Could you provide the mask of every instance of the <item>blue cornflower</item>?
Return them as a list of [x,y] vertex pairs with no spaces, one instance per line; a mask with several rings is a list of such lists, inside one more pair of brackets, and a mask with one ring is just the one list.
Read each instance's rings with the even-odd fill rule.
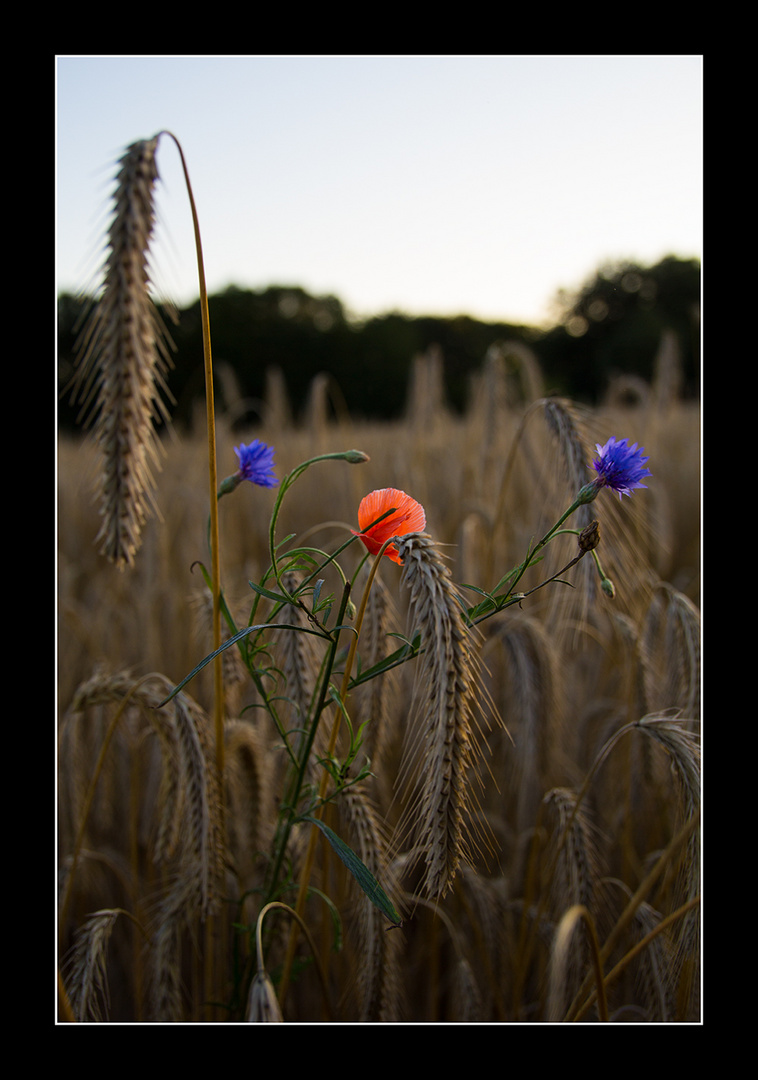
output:
[[598,490],[603,487],[608,487],[617,492],[620,499],[625,494],[629,497],[634,489],[647,487],[640,480],[653,475],[645,466],[648,460],[644,455],[644,447],[637,447],[636,443],[630,446],[626,438],[618,440],[611,436],[604,446],[596,444],[598,454],[593,463],[598,475],[591,485]]
[[240,464],[236,477],[239,481],[246,480],[263,487],[276,487],[279,481],[273,473],[274,465],[273,458],[275,449],[256,439],[248,445],[243,444],[234,448]]

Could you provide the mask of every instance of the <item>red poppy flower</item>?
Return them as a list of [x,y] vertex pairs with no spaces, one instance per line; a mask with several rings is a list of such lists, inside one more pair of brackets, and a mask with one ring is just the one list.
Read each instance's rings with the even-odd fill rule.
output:
[[[370,553],[376,555],[386,540],[394,536],[400,536],[423,531],[426,523],[424,508],[415,500],[402,491],[394,488],[374,490],[362,499],[358,512],[359,531],[353,530],[354,535],[359,536]],[[383,553],[401,566],[403,564],[394,545],[390,545]],[[376,524],[372,524],[390,510],[394,511]]]

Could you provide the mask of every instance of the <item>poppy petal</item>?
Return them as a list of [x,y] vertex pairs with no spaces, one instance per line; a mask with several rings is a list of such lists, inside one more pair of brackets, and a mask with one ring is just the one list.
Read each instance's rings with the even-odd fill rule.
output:
[[[383,544],[391,537],[423,531],[426,521],[424,509],[418,502],[401,490],[393,488],[376,489],[362,499],[358,512],[359,531],[353,533],[359,536],[371,554],[377,554]],[[391,560],[403,565],[393,545],[384,552]],[[376,521],[391,510],[395,511],[382,520]]]

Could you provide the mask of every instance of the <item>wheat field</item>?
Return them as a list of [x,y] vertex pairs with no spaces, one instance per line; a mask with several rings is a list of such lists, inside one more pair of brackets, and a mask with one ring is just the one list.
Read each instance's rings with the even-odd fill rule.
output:
[[[541,1022],[560,1021],[693,1022],[699,1018],[698,841],[694,832],[666,856],[680,829],[699,814],[699,624],[700,500],[699,408],[684,403],[588,409],[546,398],[508,402],[503,365],[484,367],[467,413],[459,418],[410,389],[407,417],[399,423],[327,422],[322,408],[296,426],[267,425],[253,433],[274,446],[279,476],[316,454],[358,448],[370,458],[360,466],[327,461],[300,480],[278,523],[279,537],[333,551],[348,538],[364,493],[394,484],[419,499],[454,584],[490,588],[572,499],[578,439],[586,455],[613,430],[644,443],[653,476],[631,501],[606,492],[592,507],[601,529],[600,556],[616,597],[604,596],[590,562],[484,623],[470,645],[478,657],[467,692],[483,742],[468,778],[467,814],[487,826],[466,848],[448,892],[430,899],[419,891],[419,871],[389,841],[402,814],[399,782],[421,657],[355,689],[350,705],[354,729],[366,720],[370,776],[331,807],[334,826],[351,839],[405,915],[401,928],[390,928],[323,843],[316,852],[313,877],[318,889],[305,908],[325,982],[302,936],[283,1008],[289,1022]],[[251,937],[282,792],[284,755],[236,649],[224,651],[226,773],[217,811],[209,810],[213,685],[208,666],[186,687],[185,715],[165,718],[153,707],[211,651],[209,594],[198,564],[207,559],[206,444],[201,432],[165,435],[152,517],[132,569],[120,571],[97,552],[96,451],[88,439],[59,439],[58,577],[60,970],[77,1019],[140,1022],[245,1021],[239,981],[253,967]],[[219,504],[223,593],[243,621],[268,562],[268,530],[274,492],[247,486]],[[389,654],[413,617],[399,567],[384,559],[373,588],[375,625],[364,624],[366,661]],[[269,662],[288,677],[279,688],[293,714],[318,680],[317,638],[278,634]],[[272,911],[266,966],[276,987],[290,929],[284,915]],[[230,431],[222,416],[217,427],[220,474],[235,471],[233,447],[254,434]],[[529,569],[531,585],[559,570],[573,550],[567,541],[550,566]],[[292,839],[293,879],[306,842],[301,823]],[[104,746],[105,757],[89,807],[88,789]],[[355,544],[343,556],[348,575],[359,561]],[[596,962],[608,980],[599,1010]],[[294,883],[279,898],[292,903]]]
[[700,913],[700,408],[677,400],[671,350],[662,343],[652,387],[614,393],[593,409],[545,393],[536,358],[520,344],[493,343],[472,383],[464,415],[447,409],[440,351],[410,359],[404,419],[383,425],[352,418],[328,377],[314,379],[305,416],[292,423],[281,379],[272,371],[258,426],[246,432],[232,423],[245,410],[227,370],[223,410],[215,407],[204,290],[206,401],[190,430],[172,430],[164,397],[168,363],[149,290],[157,137],[130,145],[120,163],[103,290],[85,336],[76,382],[81,401],[95,407],[92,437],[59,435],[57,469],[57,1018],[62,1023],[697,1023],[701,1020]]

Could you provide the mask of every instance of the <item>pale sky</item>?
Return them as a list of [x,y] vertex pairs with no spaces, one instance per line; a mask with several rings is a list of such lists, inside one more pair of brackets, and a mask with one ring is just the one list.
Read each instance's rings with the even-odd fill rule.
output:
[[[413,315],[470,315],[481,319],[539,325],[550,322],[557,289],[578,289],[603,262],[629,258],[650,265],[669,253],[686,258],[702,256],[703,64],[701,55],[613,56],[61,56],[57,57],[57,289],[75,292],[90,286],[101,258],[116,159],[129,143],[169,129],[182,144],[198,209],[208,291],[296,284],[317,295],[334,294],[359,318],[399,309]],[[158,293],[183,307],[198,297],[198,279],[190,210],[176,146],[164,138],[158,148],[157,235],[151,263]]]

